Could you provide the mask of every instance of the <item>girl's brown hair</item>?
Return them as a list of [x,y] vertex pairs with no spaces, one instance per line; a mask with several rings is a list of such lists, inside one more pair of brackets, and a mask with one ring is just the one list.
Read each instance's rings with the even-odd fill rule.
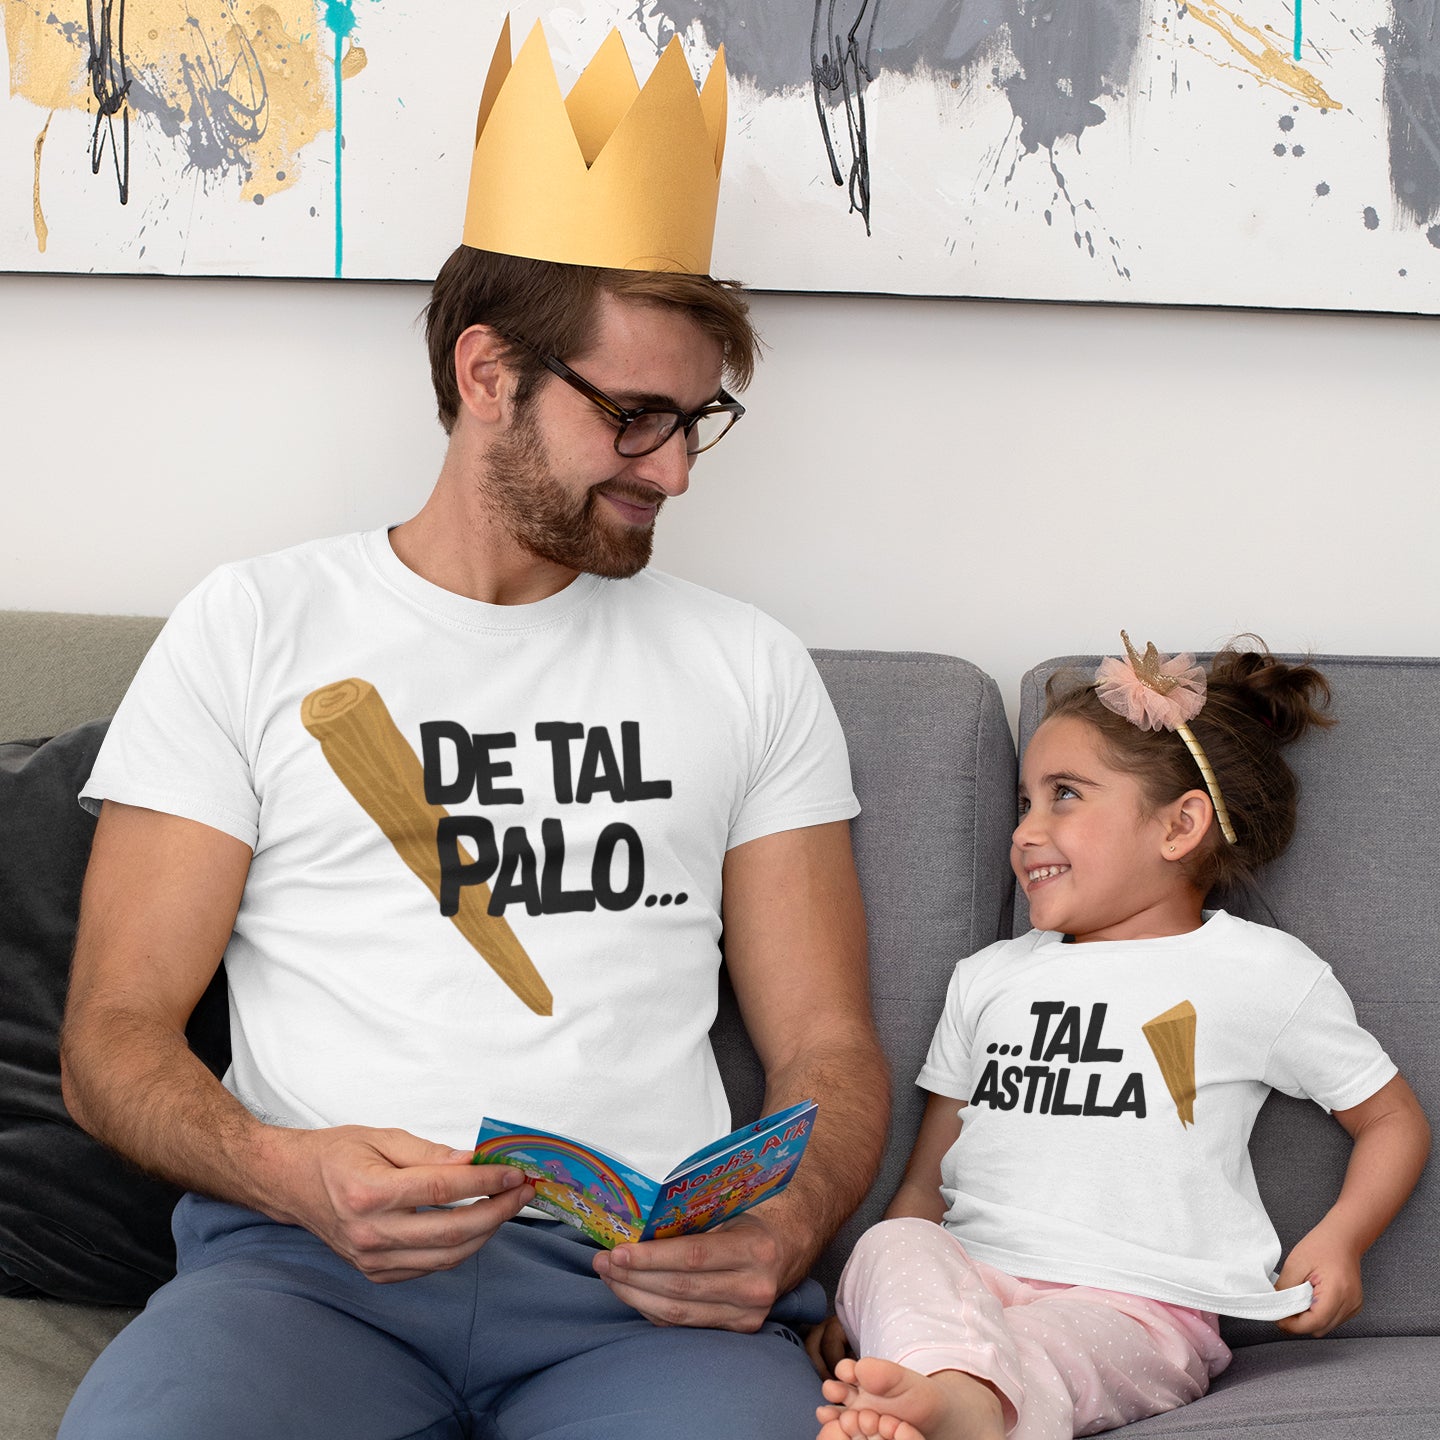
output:
[[[1230,845],[1215,824],[1190,860],[1192,879],[1202,891],[1233,890],[1251,881],[1257,871],[1284,852],[1294,834],[1299,787],[1281,749],[1311,729],[1334,723],[1324,711],[1330,700],[1330,688],[1322,673],[1307,663],[1291,664],[1274,657],[1255,636],[1245,637],[1255,648],[1244,648],[1239,640],[1217,654],[1208,665],[1205,705],[1188,725],[1208,757],[1238,839]],[[1108,763],[1136,778],[1150,804],[1157,809],[1193,789],[1207,789],[1193,756],[1177,732],[1143,730],[1101,704],[1092,685],[1062,671],[1047,682],[1045,718],[1072,716],[1085,720],[1099,732]]]
[[734,390],[748,385],[757,360],[759,341],[749,319],[748,306],[738,285],[704,276],[667,272],[629,271],[570,265],[499,254],[461,245],[442,264],[425,311],[426,337],[440,423],[448,435],[454,427],[460,403],[453,351],[460,335],[474,324],[488,325],[501,335],[518,378],[515,400],[522,405],[545,370],[539,356],[571,357],[584,349],[593,336],[597,301],[602,294],[679,310],[722,346],[726,380]]

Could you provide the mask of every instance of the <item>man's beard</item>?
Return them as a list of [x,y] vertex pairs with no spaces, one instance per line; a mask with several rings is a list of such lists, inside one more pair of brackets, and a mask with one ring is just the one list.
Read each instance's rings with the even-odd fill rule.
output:
[[640,572],[652,558],[653,526],[612,528],[603,524],[596,512],[603,501],[598,491],[603,489],[645,505],[663,503],[663,496],[652,490],[606,481],[575,497],[554,478],[542,437],[531,413],[522,410],[507,433],[493,442],[479,486],[499,520],[517,542],[541,559],[563,567],[608,578],[626,578]]

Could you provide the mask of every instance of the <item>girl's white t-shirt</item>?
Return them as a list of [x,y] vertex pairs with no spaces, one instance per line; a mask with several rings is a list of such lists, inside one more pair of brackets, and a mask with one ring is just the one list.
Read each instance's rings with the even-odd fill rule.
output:
[[1274,1291],[1281,1246],[1259,1196],[1247,1146],[1255,1117],[1271,1088],[1338,1110],[1360,1104],[1398,1072],[1376,1040],[1357,1024],[1352,1004],[1329,967],[1295,937],[1216,911],[1195,932],[1163,939],[1072,944],[1056,933],[1036,931],[989,947],[958,964],[918,1085],[965,1102],[960,1137],[941,1163],[946,1225],[973,1257],[1018,1276],[1113,1289],[1214,1312],[1271,1320],[1309,1308],[1309,1285]]

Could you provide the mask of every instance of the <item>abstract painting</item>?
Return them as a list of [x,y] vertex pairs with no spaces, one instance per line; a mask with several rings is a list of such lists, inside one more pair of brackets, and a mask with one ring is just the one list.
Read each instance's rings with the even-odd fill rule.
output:
[[458,238],[478,92],[505,12],[518,39],[540,18],[566,85],[614,24],[642,78],[670,36],[679,33],[700,76],[723,43],[731,77],[731,119],[714,268],[763,289],[1440,313],[1440,0],[768,0],[262,0],[0,0],[8,98],[0,103],[0,266],[6,270],[429,279]]
[[[52,249],[57,269],[185,273],[343,274],[343,108],[347,84],[366,68],[365,50],[350,39],[357,22],[354,0],[272,0],[252,5],[210,0],[2,0],[10,98],[0,135],[5,224],[3,259],[8,268],[46,268]],[[31,265],[24,265],[14,223],[27,208]],[[334,246],[331,266],[301,242],[305,228],[317,231],[319,250]],[[33,175],[27,188],[17,158],[33,146]],[[258,217],[266,203],[282,210],[279,226]],[[325,171],[304,185],[306,169]],[[297,204],[311,225],[297,224]]]

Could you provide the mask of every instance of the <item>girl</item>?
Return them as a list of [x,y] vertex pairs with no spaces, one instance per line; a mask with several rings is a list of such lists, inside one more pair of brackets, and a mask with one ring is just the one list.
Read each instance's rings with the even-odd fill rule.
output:
[[[1201,907],[1211,889],[1243,883],[1286,848],[1294,829],[1296,783],[1280,747],[1327,720],[1328,686],[1317,670],[1234,648],[1217,656],[1207,675],[1188,657],[1139,656],[1121,632],[1128,658],[1103,662],[1093,684],[1047,691],[1047,714],[1024,754],[1011,859],[1036,929],[959,963],[919,1083],[931,1093],[908,1169],[885,1221],[863,1236],[840,1279],[836,1316],[857,1359],[845,1357],[835,1321],[816,1341],[826,1379],[819,1440],[874,1436],[884,1440],[1070,1440],[1178,1406],[1199,1397],[1230,1359],[1216,1313],[1271,1319],[1293,1334],[1321,1336],[1361,1308],[1360,1258],[1411,1193],[1428,1153],[1429,1129],[1413,1093],[1355,1013],[1328,966],[1292,936]],[[1246,1140],[1270,1087],[1326,1105],[1354,1141],[1339,1199],[1275,1272],[1281,1248],[1256,1191]]]

